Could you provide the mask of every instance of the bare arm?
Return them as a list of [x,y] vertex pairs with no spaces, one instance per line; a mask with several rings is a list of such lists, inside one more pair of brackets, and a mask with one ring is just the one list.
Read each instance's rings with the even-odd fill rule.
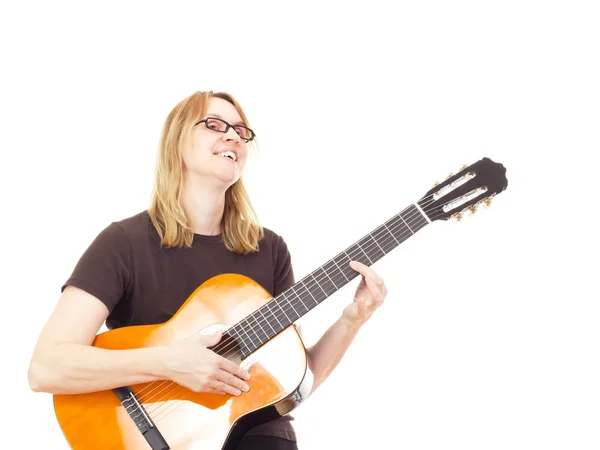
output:
[[70,286],[65,289],[56,307],[41,333],[33,354],[28,372],[29,385],[33,391],[55,394],[76,394],[103,390],[161,379],[169,379],[197,391],[238,394],[246,385],[237,377],[248,375],[233,363],[213,353],[205,347],[216,344],[221,336],[194,336],[172,347],[160,347],[125,350],[109,350],[92,347],[91,343],[108,315],[107,307],[94,296],[80,289]]
[[311,394],[323,383],[336,367],[339,363],[358,333],[360,326],[356,325],[342,316],[328,329],[315,345],[307,349],[307,353],[308,365],[314,377]]
[[346,306],[341,317],[328,329],[315,345],[307,349],[308,364],[314,378],[311,394],[323,383],[339,363],[361,328],[384,301],[387,294],[387,290],[382,279],[369,267],[359,262],[354,261],[349,265],[362,275],[361,280],[355,294],[353,302]]
[[29,383],[32,390],[58,394],[73,394],[97,391],[144,382],[166,377],[166,370],[160,362],[160,348],[153,348],[130,350],[108,350],[92,347],[91,343],[108,315],[108,311],[105,305],[95,297],[80,289],[69,286],[65,290],[56,307],[41,333],[34,351],[28,372]]

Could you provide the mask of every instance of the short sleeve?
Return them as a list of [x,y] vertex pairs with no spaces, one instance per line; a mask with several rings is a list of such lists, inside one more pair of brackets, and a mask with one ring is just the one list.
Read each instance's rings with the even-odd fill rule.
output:
[[286,243],[282,237],[278,237],[275,266],[274,283],[274,296],[278,295],[289,288],[295,283],[291,257],[289,250]]
[[61,292],[69,285],[77,287],[93,295],[103,302],[111,312],[125,293],[130,279],[130,246],[124,231],[118,223],[112,223],[101,232],[81,256],[70,277],[61,288]]

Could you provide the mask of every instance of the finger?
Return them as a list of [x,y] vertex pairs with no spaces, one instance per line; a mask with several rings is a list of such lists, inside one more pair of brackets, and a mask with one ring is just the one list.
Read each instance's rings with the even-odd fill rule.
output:
[[244,379],[246,380],[250,379],[250,374],[239,366],[233,362],[225,358],[219,356],[219,360],[218,367],[221,369],[234,375],[240,379]]
[[357,311],[358,315],[361,319],[365,317],[367,313],[367,304],[366,300],[362,297],[358,298]]
[[227,395],[227,392],[224,391],[220,389],[209,388],[205,388],[205,392],[209,393],[213,393],[221,395]]
[[367,278],[367,285],[372,295],[375,302],[379,305],[384,302],[384,297],[382,292],[380,288],[372,278],[368,277]]
[[225,382],[222,380],[218,379],[213,382],[213,385],[209,387],[216,391],[224,391],[225,393],[237,396],[241,395],[242,391],[230,385],[229,385]]
[[370,270],[369,267],[359,261],[354,260],[349,263],[349,264],[352,269],[360,273],[361,274],[366,276]]
[[249,390],[249,386],[243,381],[234,375],[224,370],[219,369],[215,376],[220,381],[221,386],[226,385],[234,388],[238,390],[246,392]]
[[384,282],[381,278],[377,277],[369,276],[369,281],[370,279],[371,284],[375,285],[381,293],[385,295],[385,293],[384,293],[387,289],[385,286]]
[[350,261],[350,267],[366,277],[371,277],[378,284],[383,285],[383,281],[375,271],[368,266],[358,261]]
[[203,334],[200,331],[200,336],[203,343],[206,347],[210,347],[215,345],[220,341],[222,336],[222,332],[221,330],[217,330],[214,334],[208,334],[210,335]]

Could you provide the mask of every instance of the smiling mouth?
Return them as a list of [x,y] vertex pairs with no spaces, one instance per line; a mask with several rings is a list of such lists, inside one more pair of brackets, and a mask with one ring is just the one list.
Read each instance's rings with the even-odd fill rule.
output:
[[231,160],[231,161],[235,162],[237,161],[236,157],[234,153],[230,151],[224,151],[226,152],[216,153],[215,152],[215,156]]

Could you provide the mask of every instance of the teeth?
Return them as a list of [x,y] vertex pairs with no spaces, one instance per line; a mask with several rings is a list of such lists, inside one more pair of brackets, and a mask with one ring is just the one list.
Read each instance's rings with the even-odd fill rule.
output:
[[234,153],[231,151],[226,151],[224,152],[218,153],[218,156],[225,157],[229,157],[234,161],[236,161],[236,158],[235,153]]

